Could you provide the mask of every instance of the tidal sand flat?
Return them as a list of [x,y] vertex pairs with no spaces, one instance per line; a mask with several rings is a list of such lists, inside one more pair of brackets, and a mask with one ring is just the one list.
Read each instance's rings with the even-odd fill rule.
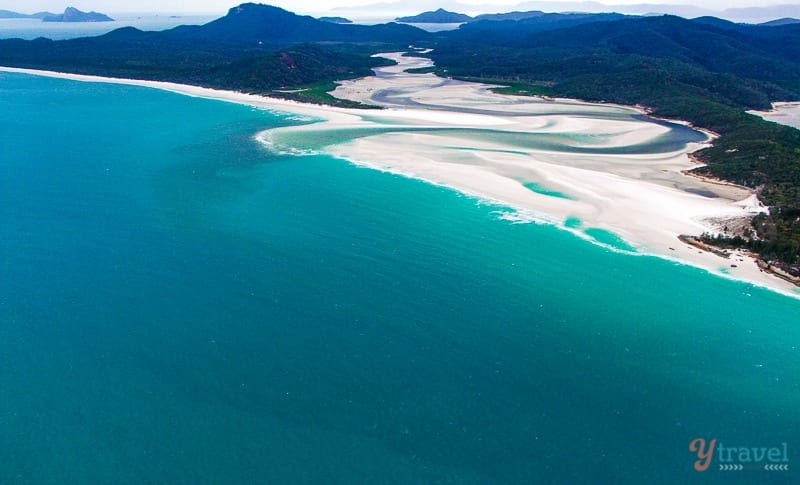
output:
[[[431,60],[397,53],[380,54],[398,64],[375,69],[376,76],[343,82],[332,94],[341,98],[386,107],[382,110],[357,110],[305,104],[245,94],[167,83],[53,73],[44,74],[86,81],[103,81],[146,86],[299,114],[316,123],[270,129],[259,134],[258,140],[275,152],[295,155],[329,153],[360,165],[447,186],[484,201],[509,208],[500,217],[516,222],[545,222],[564,228],[583,238],[610,248],[641,254],[656,255],[706,269],[720,276],[746,281],[794,296],[800,294],[794,285],[761,271],[752,259],[738,254],[729,260],[680,242],[678,235],[720,231],[729,221],[741,220],[765,210],[747,188],[710,183],[681,173],[697,166],[687,155],[711,140],[711,136],[677,122],[650,119],[639,109],[623,106],[494,94],[489,85],[447,79],[430,74],[410,74],[406,70],[431,66]],[[33,70],[5,69],[10,72],[41,73]]]
[[[761,272],[753,259],[739,255],[730,261],[679,242],[678,235],[720,231],[726,224],[764,211],[753,192],[743,187],[713,184],[686,175],[682,172],[698,166],[686,155],[711,140],[712,135],[696,131],[680,123],[650,119],[640,110],[631,107],[493,94],[491,86],[442,78],[432,74],[410,74],[408,69],[430,67],[430,60],[397,53],[380,54],[395,61],[398,65],[376,69],[376,76],[343,83],[332,93],[338,97],[389,108],[370,116],[369,122],[397,125],[385,133],[369,134],[323,147],[328,152],[376,168],[420,178],[513,207],[518,213],[507,216],[517,221],[532,220],[545,221],[569,228],[582,237],[604,243],[593,235],[597,229],[618,235],[634,251],[675,259],[704,268],[716,274],[750,281],[789,294],[798,294],[795,286]],[[314,125],[269,133],[273,140],[286,131],[324,132],[326,125]]]

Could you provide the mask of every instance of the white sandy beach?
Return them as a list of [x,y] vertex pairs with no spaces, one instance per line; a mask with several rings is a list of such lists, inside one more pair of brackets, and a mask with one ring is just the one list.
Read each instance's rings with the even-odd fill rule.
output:
[[[709,183],[680,173],[695,166],[687,155],[702,145],[690,142],[670,151],[627,150],[655,143],[670,133],[671,127],[641,118],[642,111],[630,107],[493,94],[486,85],[448,80],[429,74],[407,74],[406,69],[430,65],[430,60],[386,54],[400,65],[377,69],[378,76],[343,82],[333,93],[339,97],[387,107],[383,110],[359,110],[328,107],[170,83],[116,79],[9,68],[1,70],[87,81],[129,84],[168,90],[188,95],[223,100],[325,120],[318,123],[273,129],[258,136],[278,151],[313,150],[333,154],[363,166],[430,181],[508,208],[503,218],[519,222],[547,222],[563,227],[566,220],[580,219],[581,226],[568,229],[582,237],[592,239],[583,230],[597,227],[617,234],[641,254],[651,254],[699,267],[724,277],[743,280],[793,296],[800,296],[796,286],[761,271],[752,259],[737,255],[728,260],[679,242],[677,235],[719,231],[720,221],[750,216],[763,210],[751,192],[743,188]],[[351,133],[340,141],[314,146],[325,132],[343,130]]]
[[777,102],[773,104],[773,109],[769,111],[749,111],[749,113],[760,116],[768,120],[783,124],[797,128],[800,128],[800,103],[796,102]]

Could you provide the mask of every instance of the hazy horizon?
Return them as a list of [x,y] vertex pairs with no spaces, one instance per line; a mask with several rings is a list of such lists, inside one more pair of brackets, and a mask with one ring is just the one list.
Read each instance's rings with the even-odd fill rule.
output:
[[[644,1],[638,0],[612,0],[590,1],[550,0],[542,2],[525,1],[519,2],[507,1],[495,2],[483,0],[445,0],[434,2],[425,0],[419,1],[344,0],[328,2],[321,8],[318,2],[307,0],[276,0],[272,1],[254,2],[273,5],[298,13],[318,13],[334,12],[338,10],[369,11],[367,7],[376,6],[375,13],[392,12],[421,12],[441,8],[458,10],[467,13],[491,13],[512,11],[517,9],[555,11],[563,4],[565,10],[580,10],[582,6],[588,11],[605,6],[617,6],[622,7],[635,5],[672,6],[685,9],[708,10],[721,12],[727,9],[754,7],[758,8],[787,6],[800,4],[787,2],[772,4],[766,6],[752,0],[712,0],[700,6],[693,0]],[[245,2],[241,1],[215,0],[202,0],[189,3],[179,0],[128,0],[109,2],[94,0],[11,0],[0,3],[0,9],[26,13],[31,13],[43,11],[61,12],[69,5],[85,11],[92,10],[107,13],[163,13],[167,14],[180,13],[226,13],[230,8]]]

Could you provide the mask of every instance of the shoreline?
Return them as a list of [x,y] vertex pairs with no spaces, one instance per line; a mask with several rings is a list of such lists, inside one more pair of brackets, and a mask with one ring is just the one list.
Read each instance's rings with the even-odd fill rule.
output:
[[757,190],[718,178],[700,174],[694,171],[707,165],[701,161],[692,152],[687,154],[688,158],[697,165],[682,172],[684,175],[698,179],[710,184],[737,188],[757,194]]
[[351,109],[339,108],[300,102],[281,98],[211,88],[163,81],[141,80],[126,78],[120,78],[23,68],[0,66],[0,72],[6,72],[62,79],[82,82],[105,83],[143,87],[162,90],[188,96],[228,102],[287,113],[319,117],[321,119],[328,119],[338,111],[347,111]]
[[789,102],[773,102],[770,110],[764,111],[753,110],[747,111],[747,113],[758,116],[766,120],[800,129],[800,101],[791,101]]
[[[765,274],[755,262],[733,269],[720,267],[718,256],[682,247],[677,238],[682,234],[698,234],[710,228],[701,222],[703,216],[741,216],[743,211],[735,206],[739,187],[720,187],[724,197],[708,199],[669,186],[677,175],[691,179],[680,171],[691,168],[688,154],[695,150],[693,142],[677,152],[635,155],[574,155],[580,161],[575,167],[563,163],[564,153],[545,149],[526,149],[516,153],[501,141],[466,139],[449,134],[441,135],[434,130],[491,130],[520,135],[536,132],[562,140],[568,149],[573,138],[589,140],[593,149],[608,150],[640,144],[666,133],[665,128],[653,123],[604,120],[603,112],[648,114],[636,107],[600,105],[572,100],[541,101],[544,111],[536,112],[541,106],[513,99],[506,104],[505,95],[480,99],[492,105],[487,110],[473,102],[473,90],[483,94],[487,89],[473,83],[446,84],[437,92],[431,92],[418,77],[408,80],[401,72],[410,67],[401,65],[385,68],[394,71],[399,86],[407,87],[412,96],[430,96],[440,103],[434,111],[419,107],[396,107],[369,111],[310,104],[264,96],[172,83],[0,67],[1,71],[89,82],[102,82],[155,88],[185,95],[236,103],[322,120],[316,123],[268,130],[269,136],[306,135],[330,130],[393,126],[412,130],[365,136],[317,148],[321,152],[343,158],[354,164],[419,179],[516,211],[507,217],[552,224],[603,246],[582,230],[600,228],[618,235],[637,249],[636,255],[654,256],[696,267],[727,279],[744,281],[797,299],[800,295],[793,284]],[[575,201],[539,194],[523,186],[526,179],[569,195],[576,194]],[[343,82],[344,89],[369,90],[376,77]],[[569,228],[563,224],[567,216],[583,220],[583,227]],[[601,140],[590,139],[599,127],[612,134]],[[589,118],[577,118],[570,114],[577,110]]]

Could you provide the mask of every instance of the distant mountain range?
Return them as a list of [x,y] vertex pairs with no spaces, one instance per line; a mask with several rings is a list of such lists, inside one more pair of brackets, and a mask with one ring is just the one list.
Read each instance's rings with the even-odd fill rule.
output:
[[504,13],[488,14],[481,14],[474,17],[465,14],[447,11],[441,8],[435,11],[429,11],[413,16],[398,17],[395,20],[402,23],[464,23],[476,21],[487,20],[501,21],[504,20],[519,20],[542,16],[546,14],[540,10],[522,12],[518,11]]
[[502,21],[505,20],[512,20],[516,21],[545,15],[545,12],[538,10],[531,11],[518,11],[503,13],[477,15],[474,19],[475,21],[486,20]]
[[[541,11],[515,12],[495,14],[482,14],[475,17],[441,10],[433,12],[428,12],[415,16],[397,18],[397,22],[408,23],[462,23],[463,33],[470,28],[468,24],[484,22],[508,22],[525,21],[527,25],[531,27],[535,25],[542,30],[552,29],[562,26],[570,26],[590,22],[617,20],[627,16],[615,13],[603,13],[599,14],[589,13],[545,13]],[[503,30],[507,24],[503,24],[499,29]],[[458,33],[452,35],[458,37]]]
[[0,19],[40,19],[45,22],[106,22],[115,20],[107,15],[95,12],[83,12],[73,7],[69,7],[61,14],[56,14],[48,12],[42,12],[31,14],[25,14],[4,10],[0,10]]
[[[457,23],[466,23],[485,20],[497,21],[510,20],[516,21],[525,19],[550,15],[580,15],[589,16],[597,14],[576,12],[556,14],[547,14],[541,10],[525,11],[517,11],[504,13],[488,14],[481,14],[474,17],[466,14],[448,11],[440,7],[438,10],[424,12],[419,15],[399,17],[395,19],[396,22],[405,23],[440,23],[444,24]],[[770,26],[779,26],[800,23],[799,19],[785,17],[760,23],[757,25]],[[697,17],[699,19],[708,18],[723,21],[723,19],[706,15]],[[655,16],[653,13],[645,16]]]
[[[523,12],[537,10],[545,12],[620,13],[633,15],[670,14],[690,18],[706,16],[713,16],[737,22],[760,23],[784,17],[800,18],[800,4],[788,4],[718,10],[703,7],[701,3],[694,5],[676,5],[665,3],[649,3],[610,5],[592,1],[532,1],[513,4],[496,5],[491,3],[481,4],[472,4],[462,3],[457,0],[438,0],[436,6],[449,11],[466,13],[473,16],[479,13],[500,13],[512,10]],[[391,18],[406,16],[430,10],[431,4],[430,0],[406,0],[402,1],[377,3],[354,7],[338,7],[331,11],[352,18],[365,17],[372,18],[383,16]]]
[[437,10],[425,12],[418,15],[402,17],[396,19],[397,22],[406,23],[460,23],[472,21],[473,17],[463,14],[448,11],[441,8]]

